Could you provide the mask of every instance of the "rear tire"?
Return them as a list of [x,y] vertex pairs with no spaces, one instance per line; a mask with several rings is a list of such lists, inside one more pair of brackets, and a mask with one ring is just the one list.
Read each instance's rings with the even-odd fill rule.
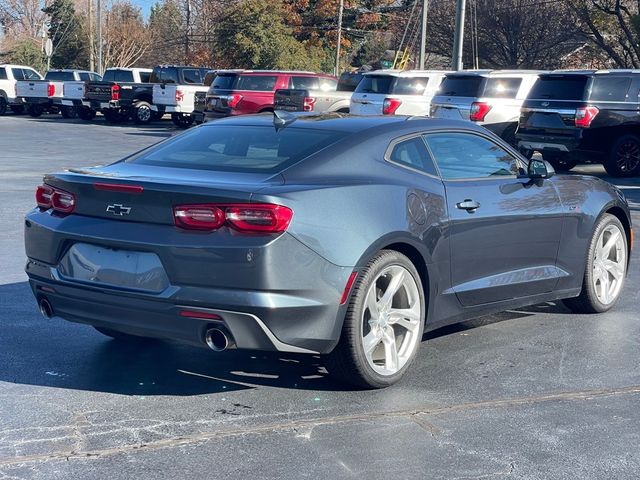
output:
[[133,111],[133,119],[136,124],[142,125],[146,125],[150,123],[153,119],[153,111],[150,104],[144,101],[140,101],[135,104]]
[[62,106],[61,109],[61,115],[66,119],[72,119],[76,117],[77,115],[77,111],[75,107],[71,106]]
[[425,323],[425,300],[420,277],[415,267],[407,257],[396,251],[384,250],[376,255],[359,274],[354,285],[344,322],[339,343],[327,358],[328,371],[345,382],[362,388],[383,388],[396,383],[410,366],[419,348]]
[[93,328],[102,334],[111,338],[117,340],[121,342],[134,343],[152,343],[155,339],[133,335],[118,331],[102,327],[93,326]]
[[[614,306],[623,288],[627,270],[628,247],[625,229],[618,218],[610,214],[605,214],[597,221],[587,253],[586,257],[582,288],[579,297],[562,300],[568,308],[577,313],[599,313],[607,311]],[[608,242],[612,242],[611,246],[607,248]]]
[[187,128],[192,125],[194,121],[194,117],[191,115],[180,113],[172,113],[171,116],[172,121],[177,127],[182,128]]
[[607,158],[603,165],[607,173],[614,177],[629,177],[638,175],[640,172],[640,138],[634,135],[623,135],[615,141]]
[[30,105],[28,108],[28,112],[31,117],[36,118],[40,117],[44,112],[44,108],[40,105],[34,104],[35,105]]

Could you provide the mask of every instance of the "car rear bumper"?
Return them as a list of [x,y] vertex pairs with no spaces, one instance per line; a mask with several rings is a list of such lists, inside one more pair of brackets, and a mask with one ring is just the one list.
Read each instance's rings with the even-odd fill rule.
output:
[[[69,279],[61,273],[60,262],[73,244],[80,243],[135,251],[144,248],[134,240],[140,236],[143,225],[125,230],[118,229],[118,221],[93,218],[89,220],[94,228],[91,235],[79,234],[78,222],[68,223],[47,213],[35,210],[26,217],[25,240],[28,259],[26,270],[36,299],[49,301],[55,315],[70,321],[103,327],[138,335],[171,339],[204,346],[206,330],[214,326],[223,326],[231,335],[238,348],[307,353],[328,353],[335,347],[339,338],[346,306],[339,306],[342,291],[352,269],[331,264],[288,234],[284,234],[261,248],[215,248],[202,243],[203,235],[194,235],[193,246],[185,239],[181,245],[146,243],[145,250],[154,252],[161,258],[170,283],[157,292],[144,291],[97,283]],[[104,224],[104,230],[97,236],[96,224]],[[200,319],[193,311],[206,313]],[[246,278],[247,288],[240,286]],[[183,311],[192,312],[185,317]]]

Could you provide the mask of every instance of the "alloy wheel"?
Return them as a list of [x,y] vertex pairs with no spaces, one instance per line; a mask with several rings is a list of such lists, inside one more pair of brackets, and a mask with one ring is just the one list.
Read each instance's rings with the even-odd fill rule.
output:
[[151,120],[152,111],[147,105],[143,105],[137,109],[136,114],[139,121],[145,123]]
[[619,170],[623,174],[629,174],[637,170],[640,165],[640,145],[636,139],[632,138],[628,138],[620,144],[616,150],[615,155],[616,164]]
[[361,338],[365,356],[370,367],[378,374],[388,376],[397,373],[409,360],[416,347],[416,343],[420,341],[420,324],[422,316],[419,288],[412,274],[406,269],[399,265],[391,265],[382,271],[371,285],[366,295],[362,317],[362,333]]
[[617,298],[623,285],[626,271],[626,251],[624,239],[624,234],[616,224],[610,224],[603,230],[598,238],[594,254],[592,280],[595,293],[599,301],[604,305],[611,305]]

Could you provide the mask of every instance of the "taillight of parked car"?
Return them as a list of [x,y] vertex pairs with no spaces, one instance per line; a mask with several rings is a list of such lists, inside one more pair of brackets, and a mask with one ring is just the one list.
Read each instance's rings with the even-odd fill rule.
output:
[[182,90],[178,89],[176,89],[175,98],[176,102],[181,102],[184,98],[184,93]]
[[114,101],[118,101],[120,98],[120,86],[118,85],[113,85],[111,88],[111,100]]
[[316,103],[316,98],[310,97],[305,97],[303,101],[303,111],[307,112],[311,112],[314,108],[314,104]]
[[385,98],[383,102],[383,109],[382,113],[385,115],[394,115],[395,113],[402,103],[401,100],[389,98]]
[[47,90],[47,94],[50,98],[51,97],[55,95],[55,85],[49,82]]
[[273,204],[198,204],[194,205],[182,205],[174,207],[174,215],[175,225],[184,229],[191,230],[214,231],[225,225],[235,230],[248,233],[277,233],[284,232],[288,227],[293,215],[292,210],[284,206]]
[[576,110],[575,121],[575,126],[579,128],[589,128],[592,122],[599,112],[598,108],[593,106],[589,106],[587,107],[581,107]]
[[230,108],[236,108],[240,101],[242,100],[243,96],[239,94],[234,94],[226,96],[227,106]]
[[473,102],[471,106],[470,113],[470,121],[484,121],[486,116],[492,108],[489,104],[482,102]]
[[51,186],[47,184],[38,185],[36,192],[36,200],[38,207],[44,210],[53,209],[56,213],[67,214],[72,213],[75,208],[76,202],[76,198],[74,194]]

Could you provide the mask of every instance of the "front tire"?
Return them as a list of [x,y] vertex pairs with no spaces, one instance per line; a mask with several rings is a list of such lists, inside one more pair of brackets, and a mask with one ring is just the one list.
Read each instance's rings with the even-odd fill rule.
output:
[[578,297],[563,300],[564,304],[573,311],[577,313],[600,313],[609,310],[616,302],[623,288],[627,269],[628,248],[625,230],[619,219],[612,214],[604,214],[597,222],[587,253],[585,271],[583,279],[582,289]]
[[88,107],[80,107],[77,112],[79,118],[85,121],[90,121],[94,119],[96,115],[96,111]]
[[346,314],[339,344],[327,358],[328,371],[345,382],[364,388],[383,388],[396,383],[410,366],[419,348],[425,323],[425,299],[419,274],[410,260],[401,253],[390,250],[383,250],[376,255],[358,275],[353,290]]
[[40,105],[36,104],[28,106],[28,112],[31,117],[36,118],[40,117],[44,112],[44,108]]
[[605,169],[608,174],[614,177],[631,177],[640,174],[640,138],[634,135],[622,135],[612,146],[609,156],[603,164]]
[[119,111],[109,110],[104,110],[103,114],[107,123],[114,124],[120,124],[127,120],[127,116]]
[[77,115],[77,111],[75,107],[71,106],[62,106],[61,109],[61,115],[66,119],[72,119],[76,117]]
[[182,128],[187,128],[192,125],[194,121],[194,117],[191,115],[179,113],[172,113],[171,116],[172,121],[177,127]]

